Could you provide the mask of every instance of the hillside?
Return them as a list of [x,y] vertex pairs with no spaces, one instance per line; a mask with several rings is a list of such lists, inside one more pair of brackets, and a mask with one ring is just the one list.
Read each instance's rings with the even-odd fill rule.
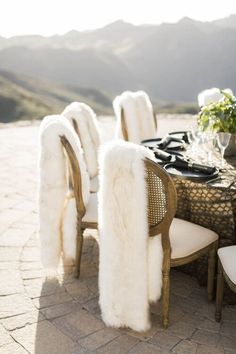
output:
[[8,122],[18,120],[24,120],[39,119],[48,114],[56,114],[61,112],[67,104],[73,101],[81,101],[90,105],[98,114],[101,113],[111,114],[111,99],[106,95],[95,89],[90,89],[75,87],[67,87],[53,83],[49,81],[37,79],[5,71],[0,71],[0,122]]
[[14,72],[56,82],[63,85],[90,88],[95,88],[112,96],[128,89],[132,90],[141,89],[146,90],[154,101],[172,101],[195,102],[197,95],[201,90],[216,86],[221,88],[230,87],[236,93],[236,14],[226,18],[211,22],[201,22],[186,18],[177,23],[146,26],[135,26],[120,20],[97,30],[81,32],[73,30],[62,36],[57,35],[49,37],[37,36],[17,36],[7,39],[0,36],[0,69]]

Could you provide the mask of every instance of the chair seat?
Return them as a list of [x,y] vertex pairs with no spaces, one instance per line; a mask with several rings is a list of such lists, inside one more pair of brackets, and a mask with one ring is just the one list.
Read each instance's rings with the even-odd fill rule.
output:
[[224,247],[219,249],[218,251],[218,255],[225,273],[231,281],[233,283],[236,285],[236,246],[227,246],[229,247]]
[[90,192],[95,193],[98,191],[98,176],[93,177],[90,181]]
[[86,212],[82,220],[82,222],[91,223],[97,223],[98,219],[98,205],[97,194],[95,193],[91,193],[90,196],[89,200],[86,206]]
[[170,227],[170,232],[171,254],[171,259],[176,259],[188,256],[206,247],[218,239],[218,235],[213,231],[206,228],[198,225],[178,218],[174,218]]

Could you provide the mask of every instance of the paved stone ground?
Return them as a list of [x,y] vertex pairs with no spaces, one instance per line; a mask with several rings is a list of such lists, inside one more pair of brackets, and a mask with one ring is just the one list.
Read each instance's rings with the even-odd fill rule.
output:
[[[119,353],[149,354],[154,353],[196,353],[201,354],[236,353],[236,307],[225,306],[223,312],[223,320],[220,325],[214,321],[215,304],[208,304],[206,300],[206,288],[200,288],[195,279],[179,272],[171,271],[171,287],[170,326],[168,330],[162,330],[160,323],[161,315],[160,304],[151,307],[152,329],[146,333],[139,334],[127,329],[106,328],[101,319],[98,303],[97,275],[98,271],[98,247],[95,239],[87,234],[82,260],[82,270],[80,279],[78,280],[69,275],[59,275],[48,278],[40,265],[37,235],[37,205],[36,201],[37,179],[37,142],[38,126],[6,129],[0,129],[0,163],[0,310],[0,354],[17,354],[34,353],[38,354]],[[166,121],[163,126],[166,130]]]

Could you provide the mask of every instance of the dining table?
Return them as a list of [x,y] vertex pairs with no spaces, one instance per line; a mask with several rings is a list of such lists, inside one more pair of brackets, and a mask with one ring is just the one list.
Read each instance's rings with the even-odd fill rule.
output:
[[[168,149],[162,146],[160,139],[157,139],[157,146],[154,142],[155,139],[148,139],[141,143],[153,150],[157,157],[157,163],[160,163],[165,170],[170,174],[176,188],[177,196],[177,206],[176,217],[189,221],[215,231],[219,236],[219,247],[223,247],[236,244],[236,156],[226,157],[223,168],[221,162],[219,151],[215,151],[212,159],[211,166],[217,166],[212,174],[196,173],[191,173],[187,167],[184,171],[187,173],[182,173],[182,169],[175,166],[171,161],[163,160],[157,152],[161,150],[175,157],[180,155],[188,162],[200,164],[204,166],[207,164],[202,157],[205,154],[200,149],[194,151],[187,140],[182,144],[183,150]],[[183,272],[196,276],[200,285],[206,285],[207,281],[207,256],[203,256],[189,264],[179,267]],[[228,293],[227,302],[236,304],[236,299],[235,294]]]
[[[227,169],[219,173],[220,177],[219,179],[211,182],[178,177],[171,175],[177,191],[177,208],[176,217],[184,219],[215,231],[219,236],[219,247],[223,247],[236,244],[236,187],[235,183],[236,175],[236,159],[227,159]],[[205,284],[207,279],[207,261],[205,256],[201,259],[197,260],[192,264],[182,267],[184,268],[197,276],[200,283]]]

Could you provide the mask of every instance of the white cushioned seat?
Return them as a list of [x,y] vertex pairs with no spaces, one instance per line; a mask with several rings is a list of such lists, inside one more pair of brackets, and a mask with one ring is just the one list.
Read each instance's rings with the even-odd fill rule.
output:
[[95,193],[91,193],[93,194],[90,194],[89,200],[87,204],[86,205],[86,212],[83,218],[82,219],[83,222],[97,222],[98,220],[98,205],[97,194]]
[[231,246],[220,248],[218,251],[218,255],[224,270],[230,280],[235,284],[236,284],[236,244],[235,246]]
[[91,179],[90,180],[90,192],[95,193],[98,191],[98,176],[96,176]]
[[170,231],[171,255],[171,259],[175,259],[183,257],[190,255],[199,250],[207,246],[218,239],[218,235],[214,231],[210,230],[198,225],[178,218],[174,218],[170,227]]

